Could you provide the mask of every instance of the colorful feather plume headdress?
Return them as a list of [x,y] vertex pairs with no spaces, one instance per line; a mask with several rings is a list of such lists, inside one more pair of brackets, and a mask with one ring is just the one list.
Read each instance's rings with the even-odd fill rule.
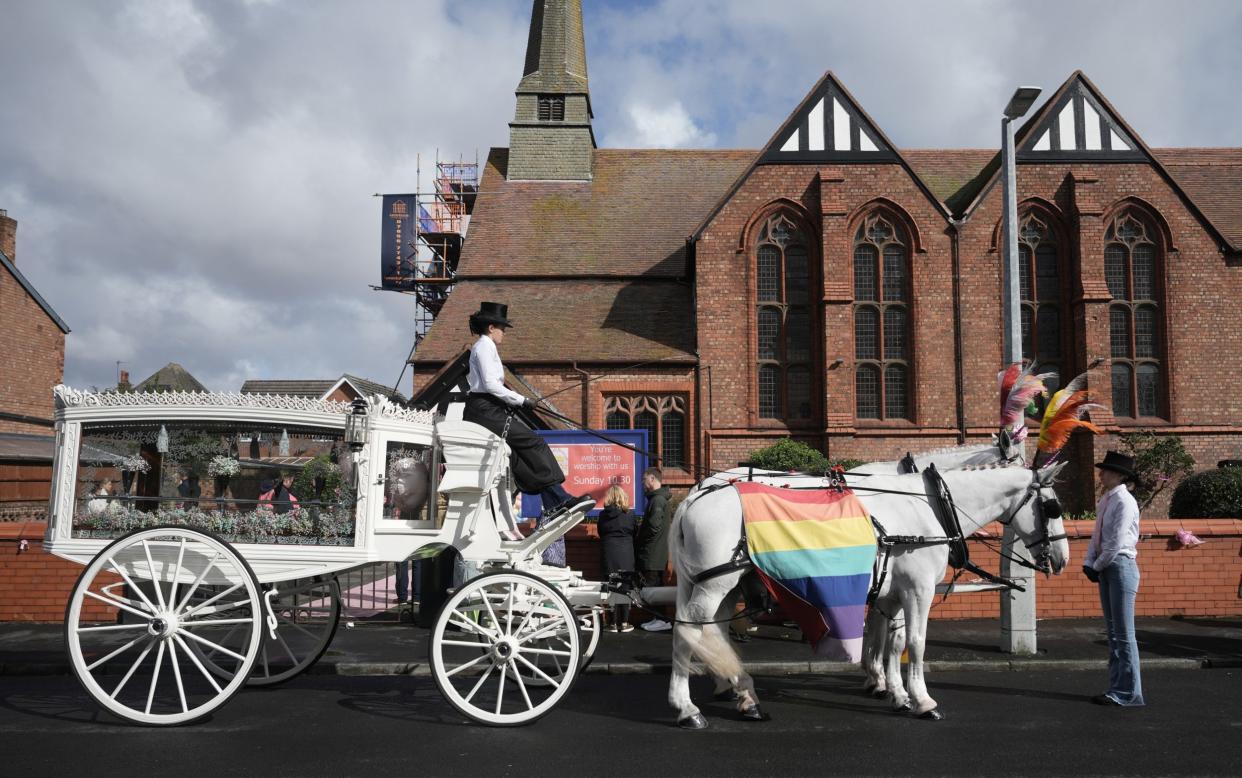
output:
[[1046,394],[1045,380],[1054,375],[1053,373],[1033,374],[1034,364],[1023,369],[1020,363],[1014,363],[998,374],[1000,393],[1000,419],[1001,429],[1009,429],[1012,440],[1016,443],[1022,442],[1027,436],[1025,417],[1028,408],[1036,397]]
[[1041,454],[1045,460],[1041,466],[1046,466],[1054,460],[1063,448],[1075,430],[1082,428],[1097,434],[1102,432],[1096,425],[1080,418],[1087,412],[1104,406],[1090,402],[1089,393],[1086,388],[1087,374],[1083,373],[1073,379],[1064,387],[1052,395],[1045,410],[1039,434],[1037,460]]

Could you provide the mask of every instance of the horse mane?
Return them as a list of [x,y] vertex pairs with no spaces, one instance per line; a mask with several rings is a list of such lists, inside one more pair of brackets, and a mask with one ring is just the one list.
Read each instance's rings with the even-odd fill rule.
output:
[[[966,465],[957,469],[960,471],[982,471],[1011,468],[1019,466],[1015,463],[1007,461],[1002,462],[977,465]],[[1025,468],[1025,465],[1020,466]]]
[[965,449],[981,451],[991,448],[997,448],[996,443],[980,443],[967,446],[964,445],[960,446],[956,445],[948,446],[920,453],[915,456],[924,457],[950,453],[955,453]]

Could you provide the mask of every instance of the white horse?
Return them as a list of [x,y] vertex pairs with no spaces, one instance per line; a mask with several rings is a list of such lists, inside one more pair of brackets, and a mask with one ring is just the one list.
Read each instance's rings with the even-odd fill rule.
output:
[[[688,680],[693,656],[698,655],[715,677],[726,679],[736,693],[738,709],[749,719],[763,719],[751,679],[717,621],[732,615],[731,596],[746,571],[739,569],[695,583],[696,575],[729,562],[742,536],[741,502],[735,489],[723,488],[689,497],[678,507],[670,532],[670,552],[678,580],[677,608],[669,702],[678,712],[678,725],[695,730],[708,725],[690,698]],[[1065,567],[1069,552],[1051,483],[1063,465],[1038,471],[1017,467],[994,467],[943,472],[942,476],[954,495],[964,536],[996,519],[1012,524],[1041,567],[1058,574]],[[938,718],[936,701],[927,693],[923,668],[927,616],[948,562],[947,545],[911,545],[895,547],[875,604],[886,610],[901,609],[906,623],[905,646],[909,653],[909,691],[902,686],[899,666],[888,668],[889,690],[895,708],[910,706],[915,714]],[[938,537],[944,534],[928,502],[921,475],[871,476],[856,493],[869,514],[876,517],[889,535]]]
[[[1002,429],[989,443],[957,446],[933,450],[899,460],[879,461],[861,465],[846,472],[847,483],[853,487],[863,487],[867,476],[901,474],[924,471],[933,463],[941,472],[972,466],[1025,463],[1024,445],[1014,441],[1007,429]],[[899,614],[895,620],[890,620],[882,608],[870,608],[867,613],[863,647],[864,688],[879,697],[887,693],[887,685],[884,670],[887,663],[882,657],[883,653],[895,651],[899,659],[904,638],[904,623]],[[710,475],[691,489],[690,496],[707,487],[718,486],[742,479],[774,486],[792,486],[801,488],[831,485],[828,478],[815,475],[740,467]],[[722,700],[734,696],[724,681],[718,678],[716,693]],[[735,605],[741,594],[736,591],[725,603],[726,607]]]

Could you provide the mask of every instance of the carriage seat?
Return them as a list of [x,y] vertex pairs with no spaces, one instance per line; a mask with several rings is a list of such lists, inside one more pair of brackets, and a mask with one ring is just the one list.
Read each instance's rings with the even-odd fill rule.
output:
[[481,426],[471,422],[445,420],[435,424],[435,433],[441,449],[445,472],[440,476],[438,491],[445,494],[468,492],[483,493],[491,491],[506,473],[508,468],[510,449],[503,439]]

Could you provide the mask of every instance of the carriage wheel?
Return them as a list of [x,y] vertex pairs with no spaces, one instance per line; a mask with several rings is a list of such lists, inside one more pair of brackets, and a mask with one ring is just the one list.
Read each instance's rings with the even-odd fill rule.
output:
[[[320,659],[335,635],[339,622],[341,606],[340,587],[335,577],[285,581],[274,584],[277,594],[272,597],[272,609],[277,620],[276,638],[272,639],[270,631],[264,629],[262,643],[247,685],[257,687],[271,686],[290,680],[308,669]],[[229,672],[217,665],[217,659],[228,656],[214,648],[196,645],[189,646],[211,673],[227,678]],[[201,587],[197,597],[208,597],[214,594],[209,587]],[[240,630],[244,625],[235,625]]]
[[275,685],[291,679],[307,670],[320,659],[333,639],[340,620],[341,598],[339,583],[334,576],[328,579],[312,579],[276,583],[277,594],[272,598],[273,610],[278,623],[275,641],[266,630],[259,654],[247,685],[259,687]]
[[[158,726],[182,724],[202,718],[225,703],[244,684],[258,654],[263,628],[263,610],[258,583],[247,562],[226,542],[207,533],[185,527],[158,527],[135,531],[106,546],[85,568],[72,591],[65,618],[66,643],[73,672],[89,694],[103,707],[128,721]],[[102,625],[84,614],[84,607],[99,603],[116,610],[123,618]],[[199,657],[202,648],[215,652],[214,667],[209,669]],[[211,587],[211,597],[198,596],[203,586]]]
[[[579,631],[584,645],[579,663],[579,672],[584,672],[593,660],[601,635],[601,609],[597,607],[575,609]],[[547,684],[543,676],[548,676],[554,679],[560,678],[564,672],[565,663],[562,657],[556,653],[534,655],[531,659],[531,663],[542,672],[537,672],[524,666],[518,667],[518,671],[525,683],[540,686]],[[539,641],[539,648],[565,649],[566,642],[563,636],[555,636]]]
[[[430,659],[433,676],[442,694],[463,715],[478,722],[503,726],[526,724],[548,713],[572,686],[579,672],[581,656],[577,615],[563,595],[554,586],[533,575],[520,572],[487,573],[466,583],[449,598],[437,617],[432,633]],[[561,672],[553,675],[544,669],[551,658],[560,661]],[[538,685],[526,682],[532,676],[539,679]]]

